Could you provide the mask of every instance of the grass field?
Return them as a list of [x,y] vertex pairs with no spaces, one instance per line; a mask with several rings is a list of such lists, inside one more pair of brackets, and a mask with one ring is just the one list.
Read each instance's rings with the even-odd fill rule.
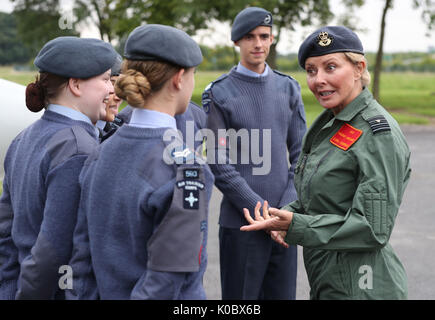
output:
[[[390,111],[393,116],[402,124],[430,124],[435,125],[435,73],[383,73],[381,79],[381,104]],[[301,86],[303,99],[306,111],[308,125],[310,125],[322,109],[309,90],[306,84],[305,75],[302,71],[290,75],[298,81]],[[200,72],[198,71],[195,78],[196,82],[192,100],[199,104],[201,103],[201,96],[204,89],[210,82],[218,78],[224,72]],[[12,81],[25,85],[34,80],[36,74],[31,72],[19,72],[15,71],[10,67],[0,67],[0,77]]]
[[[388,109],[398,122],[402,124],[435,124],[435,73],[383,73],[381,79],[381,104]],[[319,104],[307,87],[305,73],[301,72],[289,74],[298,81],[301,86],[302,96],[305,107],[308,125],[310,125],[313,121],[323,109]],[[223,72],[197,72],[195,89],[192,98],[192,100],[200,104],[202,92],[207,85],[212,81],[218,78]]]

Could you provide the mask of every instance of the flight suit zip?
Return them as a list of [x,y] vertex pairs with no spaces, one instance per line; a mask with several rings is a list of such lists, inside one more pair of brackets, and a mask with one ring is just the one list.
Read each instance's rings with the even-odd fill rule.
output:
[[[295,173],[299,174],[300,172],[300,180],[298,194],[302,194],[302,188],[303,180],[304,170],[308,157],[309,153],[305,154],[304,155],[301,162],[300,166],[297,168],[297,172]],[[303,207],[303,206],[301,201],[301,206],[304,212],[305,212],[305,209]]]
[[316,173],[317,172],[319,167],[334,150],[332,149],[330,149],[320,160],[317,165],[315,169],[311,175],[308,181],[307,190],[307,199],[310,199],[311,193],[311,181],[313,177]]

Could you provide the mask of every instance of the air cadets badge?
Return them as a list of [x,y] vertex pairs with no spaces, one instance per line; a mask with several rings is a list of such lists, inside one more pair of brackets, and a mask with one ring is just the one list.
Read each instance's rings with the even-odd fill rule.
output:
[[327,32],[320,32],[320,34],[318,36],[318,44],[323,47],[329,46],[332,43],[333,39]]

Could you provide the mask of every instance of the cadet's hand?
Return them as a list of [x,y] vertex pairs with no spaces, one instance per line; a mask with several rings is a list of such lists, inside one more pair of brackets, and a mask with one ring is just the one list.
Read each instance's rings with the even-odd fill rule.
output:
[[[268,203],[266,200],[263,205],[262,212],[263,210],[263,214],[261,217],[260,211],[261,203],[257,202],[256,206],[254,209],[255,221],[262,221],[267,220],[272,218],[269,214],[268,207]],[[266,229],[265,232],[269,234],[274,241],[286,248],[290,247],[289,246],[284,240],[287,233],[286,231],[271,231]]]
[[[253,219],[250,214],[248,209],[245,208],[243,209],[246,220],[251,224],[247,226],[243,226],[239,229],[242,231],[254,231],[258,230],[273,231],[287,231],[289,227],[293,217],[293,213],[288,211],[271,208],[267,210],[267,203],[266,200],[263,206],[263,217],[260,216],[259,209],[262,204],[257,203],[254,211],[256,220]],[[278,235],[274,235],[279,239]],[[282,238],[282,235],[279,236]]]

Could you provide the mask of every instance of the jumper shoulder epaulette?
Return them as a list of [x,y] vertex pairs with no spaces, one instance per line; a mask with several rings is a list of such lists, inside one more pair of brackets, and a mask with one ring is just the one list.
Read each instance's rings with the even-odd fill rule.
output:
[[202,95],[202,104],[203,110],[207,113],[209,113],[211,100],[211,90],[213,86],[213,85],[226,78],[228,74],[224,74],[217,79],[213,81],[209,84],[207,86],[204,90],[204,91]]

